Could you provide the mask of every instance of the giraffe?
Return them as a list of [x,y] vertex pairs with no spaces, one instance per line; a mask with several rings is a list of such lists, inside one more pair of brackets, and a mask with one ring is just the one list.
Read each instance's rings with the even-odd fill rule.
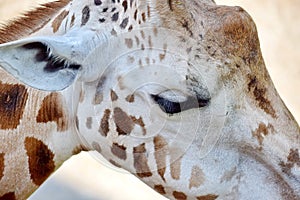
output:
[[65,160],[82,150],[95,150],[106,158],[113,165],[128,170],[156,191],[170,199],[300,199],[300,160],[299,156],[300,136],[299,126],[282,101],[268,74],[261,54],[255,25],[250,16],[240,7],[218,6],[211,0],[179,0],[157,1],[120,0],[68,1],[64,0],[48,4],[1,30],[0,64],[10,75],[1,70],[2,85],[1,130],[2,145],[0,151],[0,199],[24,199],[41,184]]

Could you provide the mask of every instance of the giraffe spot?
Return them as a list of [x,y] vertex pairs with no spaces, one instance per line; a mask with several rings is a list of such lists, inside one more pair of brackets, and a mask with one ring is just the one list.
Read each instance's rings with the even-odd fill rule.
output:
[[69,13],[70,12],[65,10],[59,14],[53,21],[52,24],[53,32],[56,33],[59,29],[63,20],[68,16]]
[[116,167],[121,168],[121,165],[114,161],[110,159],[109,162]]
[[99,143],[95,142],[92,143],[93,150],[95,150],[100,153],[102,152],[102,149]]
[[205,176],[203,172],[198,166],[194,166],[191,173],[191,177],[189,181],[189,187],[190,189],[194,187],[197,188],[201,186],[204,182],[205,180]]
[[118,21],[119,17],[119,12],[117,12],[113,14],[112,17],[112,21],[114,22]]
[[214,200],[218,198],[218,195],[209,194],[207,195],[195,197],[198,199],[196,200]]
[[145,23],[146,19],[146,13],[142,13],[142,19]]
[[98,6],[102,4],[102,1],[100,0],[94,0],[95,5]]
[[131,32],[133,28],[133,26],[131,24],[128,28],[128,31]]
[[106,137],[109,131],[109,120],[111,112],[109,109],[106,109],[100,123],[100,127],[99,132],[100,132],[102,136]]
[[133,103],[135,100],[135,98],[133,94],[132,95],[128,95],[126,98],[126,101],[130,103]]
[[111,149],[111,151],[114,155],[123,160],[126,160],[127,158],[126,149],[128,149],[124,146],[120,145],[116,143],[113,143]]
[[75,22],[75,15],[73,14],[71,18],[70,27],[70,28],[74,26]]
[[133,129],[134,128],[134,124],[132,120],[121,108],[117,107],[114,110],[114,116],[113,114],[114,121],[116,125],[117,129],[116,131],[117,131],[119,135],[129,135]]
[[10,192],[5,194],[1,196],[0,195],[0,200],[16,200],[16,197],[14,192]]
[[167,194],[166,193],[166,192],[163,186],[161,185],[155,185],[154,188],[155,191],[163,195]]
[[157,166],[157,169],[158,173],[163,180],[164,182],[165,180],[164,176],[165,174],[166,168],[166,164],[168,149],[167,143],[164,138],[160,136],[156,136],[154,139],[153,144],[154,142],[154,150],[155,150],[154,154]]
[[272,116],[274,118],[276,118],[276,113],[271,103],[267,98],[266,95],[267,89],[262,86],[259,83],[255,75],[254,76],[250,75],[249,74],[249,78],[250,80],[248,84],[248,91],[252,93],[255,99],[258,103],[258,106],[268,114]]
[[157,36],[158,32],[158,31],[157,27],[153,27],[153,31],[155,38]]
[[111,90],[111,95],[110,93],[111,97],[111,100],[114,101],[118,100],[118,95],[114,92],[116,91]]
[[145,124],[142,118],[141,117],[137,119],[136,117],[132,116],[131,118],[133,122],[141,127],[143,132],[143,135],[146,135],[146,131]]
[[153,46],[153,44],[151,34],[148,38],[148,44],[150,48],[151,50]]
[[287,158],[287,162],[285,164],[282,160],[279,164],[281,166],[282,172],[283,172],[290,175],[291,173],[291,169],[296,165],[298,165],[300,168],[300,161],[299,150],[297,149],[290,149],[290,150],[289,154]]
[[174,190],[173,195],[175,198],[175,199],[180,200],[186,200],[187,198],[187,196],[182,192],[175,191]]
[[146,152],[145,143],[142,144],[138,146],[133,148],[134,168],[135,166],[137,176],[141,178],[150,177],[152,176],[152,172],[151,172],[149,167],[148,164],[148,160],[146,156]]
[[102,76],[99,81],[97,85],[95,94],[93,102],[94,105],[98,105],[102,103],[103,99],[103,93],[104,85],[106,81],[107,77],[106,79],[106,76]]
[[89,150],[82,145],[78,145],[80,146],[75,147],[72,152],[72,155],[76,155],[83,151],[87,151]]
[[29,170],[33,183],[39,186],[40,185],[44,182],[55,169],[54,156],[53,152],[41,141],[32,137],[27,137],[25,140],[25,147],[28,157]]
[[171,154],[171,166],[170,164],[171,171],[171,175],[174,180],[178,180],[180,179],[181,171],[181,161],[182,157],[178,158],[176,158],[176,161],[173,157],[172,159],[173,156]]
[[35,120],[39,123],[56,122],[57,126],[57,131],[62,132],[67,130],[68,126],[67,117],[65,114],[63,106],[64,106],[63,98],[61,94],[57,93],[54,92],[45,97],[43,101],[37,116]]
[[123,19],[123,20],[120,25],[121,28],[124,29],[125,29],[128,24],[129,20],[128,16],[127,18]]
[[82,11],[81,26],[87,25],[85,24],[89,21],[90,17],[90,8],[87,6],[85,6]]
[[127,38],[126,37],[125,42],[126,45],[129,49],[133,47],[133,40],[131,38]]
[[0,81],[0,129],[5,129],[3,130],[11,129],[15,129],[20,123],[26,104],[26,102],[28,98],[28,94],[26,89],[25,86],[17,84],[16,85],[8,84],[2,84]]
[[127,10],[128,6],[128,4],[126,0],[124,0],[122,4],[122,5],[124,9],[124,14]]
[[167,44],[164,44],[163,48],[164,52],[160,54],[159,53],[159,57],[160,61],[163,61],[165,59],[167,52]]
[[93,118],[92,117],[88,117],[86,120],[86,126],[88,129],[92,129]]
[[0,154],[0,182],[4,175],[4,169],[5,159],[4,161],[5,157],[4,159],[5,154],[1,153]]
[[260,123],[258,128],[254,131],[252,133],[253,137],[256,137],[259,143],[260,147],[261,150],[264,138],[270,134],[270,130],[273,133],[275,131],[273,126],[270,123],[267,127],[264,123]]

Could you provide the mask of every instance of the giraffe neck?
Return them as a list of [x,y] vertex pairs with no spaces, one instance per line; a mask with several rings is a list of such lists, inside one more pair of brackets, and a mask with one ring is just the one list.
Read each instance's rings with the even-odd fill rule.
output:
[[[25,199],[41,185],[62,163],[73,155],[79,153],[82,149],[71,126],[73,122],[72,113],[72,108],[69,103],[72,99],[65,98],[67,91],[61,92],[45,92],[36,90],[28,87],[13,78],[7,73],[0,69],[0,75],[1,79],[0,84],[0,139],[1,143],[0,148],[0,199]],[[0,30],[0,39],[1,43],[22,38],[31,35],[56,34],[63,34],[58,29],[63,19],[60,10],[70,1],[60,1],[46,4],[36,10],[27,13],[24,17],[12,22]],[[25,30],[22,26],[26,26]]]

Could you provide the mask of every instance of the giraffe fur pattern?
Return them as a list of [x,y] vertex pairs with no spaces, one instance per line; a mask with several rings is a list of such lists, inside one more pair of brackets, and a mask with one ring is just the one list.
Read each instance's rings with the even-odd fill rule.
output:
[[81,151],[96,151],[115,166],[129,171],[156,191],[169,199],[187,200],[244,199],[300,199],[300,133],[299,126],[282,101],[274,86],[265,66],[261,53],[255,24],[246,11],[239,7],[220,6],[209,0],[62,0],[45,4],[3,27],[0,31],[0,62],[1,68],[0,101],[0,200],[25,199],[34,191],[67,159]]

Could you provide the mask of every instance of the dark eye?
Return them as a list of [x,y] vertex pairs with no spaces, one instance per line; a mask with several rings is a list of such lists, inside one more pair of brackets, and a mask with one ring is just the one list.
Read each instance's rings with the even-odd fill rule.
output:
[[194,108],[204,107],[208,105],[210,100],[210,98],[198,98],[194,96],[188,96],[186,100],[181,102],[179,102],[171,101],[158,95],[151,95],[152,98],[156,104],[158,104],[162,111],[169,114],[173,114],[188,110]]

